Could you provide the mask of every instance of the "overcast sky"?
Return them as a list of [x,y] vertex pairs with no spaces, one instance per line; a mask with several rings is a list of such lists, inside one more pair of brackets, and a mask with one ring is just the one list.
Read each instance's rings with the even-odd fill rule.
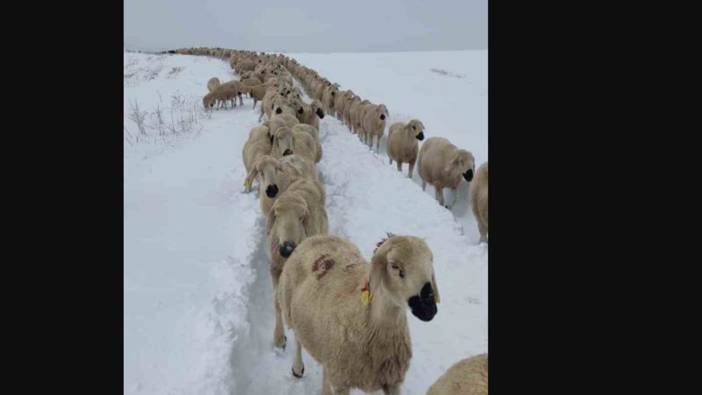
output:
[[197,46],[288,52],[338,52],[479,49],[487,49],[487,0],[350,0],[344,1],[318,0],[124,0],[124,44],[127,49],[158,50]]

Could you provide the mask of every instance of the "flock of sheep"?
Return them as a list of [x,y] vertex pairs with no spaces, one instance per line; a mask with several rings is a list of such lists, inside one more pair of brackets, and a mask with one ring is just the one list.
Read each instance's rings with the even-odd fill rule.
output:
[[[286,56],[225,49],[192,48],[173,51],[181,54],[214,56],[228,61],[241,79],[222,83],[214,77],[207,82],[208,94],[203,97],[204,108],[243,105],[243,94],[253,97],[253,109],[260,101],[260,125],[251,130],[241,154],[247,174],[243,184],[249,192],[257,180],[261,212],[266,217],[267,249],[271,262],[270,271],[274,292],[275,326],[272,340],[276,347],[286,348],[283,323],[296,334],[296,351],[291,373],[298,378],[304,374],[302,348],[323,367],[322,394],[348,394],[353,387],[368,392],[382,390],[386,394],[399,394],[412,354],[406,307],[420,320],[429,321],[435,316],[440,298],[433,267],[432,251],[421,238],[390,234],[377,245],[369,264],[357,247],[344,239],[328,234],[325,188],[319,179],[316,167],[323,154],[319,136],[319,120],[329,113],[340,119],[371,148],[375,138],[377,150],[389,116],[386,106],[363,100],[349,90],[343,91],[311,69]],[[408,122],[389,125],[387,154],[401,172],[402,163],[408,163],[410,178],[416,162],[423,188],[429,183],[436,187],[436,199],[444,206],[443,187],[457,188],[462,178],[471,183],[472,204],[482,241],[487,241],[487,162],[475,170],[473,155],[440,137],[431,137],[419,147],[425,128],[421,121],[414,119]],[[428,394],[487,394],[487,354],[481,354],[456,363],[429,388]],[[297,78],[313,101],[307,104],[292,79]]]

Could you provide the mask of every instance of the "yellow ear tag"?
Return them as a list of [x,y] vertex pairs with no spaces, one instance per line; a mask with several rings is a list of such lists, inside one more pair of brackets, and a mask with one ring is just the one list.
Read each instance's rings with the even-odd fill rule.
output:
[[372,295],[370,292],[368,284],[367,283],[363,289],[362,288],[361,299],[362,303],[367,306],[372,300]]
[[252,188],[251,187],[251,182],[247,180],[245,180],[244,183],[244,187],[248,189]]

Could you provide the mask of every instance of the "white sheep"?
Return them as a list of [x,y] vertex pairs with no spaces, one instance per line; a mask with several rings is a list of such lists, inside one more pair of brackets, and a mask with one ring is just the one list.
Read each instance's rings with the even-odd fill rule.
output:
[[214,77],[207,81],[207,87],[209,92],[213,92],[217,87],[221,85],[221,84],[218,78]]
[[259,197],[261,210],[264,215],[266,215],[277,198],[295,181],[302,178],[319,181],[315,165],[311,162],[297,155],[289,155],[279,159],[273,157],[269,155],[262,155],[257,157],[251,170],[245,180],[245,185],[251,185],[254,179],[259,178]]
[[298,130],[293,130],[287,127],[281,127],[274,132],[274,136],[272,150],[272,156],[278,158],[292,154],[297,154],[317,164],[322,157],[321,146],[317,140],[306,131]]
[[424,241],[418,237],[389,235],[388,239],[380,241],[369,265],[356,246],[336,236],[322,236],[312,237],[299,244],[285,264],[277,289],[276,297],[282,309],[286,325],[294,331],[297,342],[296,354],[292,369],[293,376],[301,377],[305,371],[301,356],[302,346],[323,368],[323,394],[348,394],[351,388],[358,388],[366,392],[382,390],[387,394],[398,394],[408,368],[412,353],[406,310],[409,306],[413,315],[424,321],[431,321],[436,313],[439,294],[434,274],[432,252]]
[[[271,261],[270,272],[275,293],[278,287],[278,283],[286,261],[294,251],[306,238],[318,235],[328,234],[328,220],[325,208],[325,193],[322,184],[318,181],[303,178],[295,181],[276,199],[267,215],[267,251]],[[273,337],[273,342],[275,346],[280,348],[285,347],[286,341],[284,333],[280,304],[274,294],[275,325]]]
[[455,202],[456,190],[462,178],[469,182],[473,179],[474,171],[474,158],[472,153],[463,149],[459,149],[445,138],[437,137],[432,137],[423,143],[418,155],[417,164],[419,174],[422,179],[422,189],[425,190],[427,183],[434,185],[436,198],[441,205],[450,208],[444,202],[443,188],[447,187],[452,189],[454,193],[454,204]]
[[480,235],[480,242],[487,242],[488,232],[488,162],[484,162],[477,170],[474,178],[470,186],[470,193],[472,209],[477,223]]
[[385,105],[382,104],[378,105],[371,105],[373,104],[363,107],[361,123],[362,136],[367,144],[372,148],[374,138],[377,138],[376,152],[379,150],[380,141],[384,133],[386,123],[389,113]]
[[428,390],[426,395],[488,395],[488,354],[480,354],[460,361],[455,364],[444,373]]
[[403,163],[409,163],[409,168],[408,177],[412,178],[414,166],[418,155],[418,142],[424,139],[424,128],[423,122],[413,119],[406,124],[401,122],[391,125],[388,132],[387,148],[387,152],[389,159],[389,163],[392,164],[393,160],[397,162],[397,169],[401,172]]

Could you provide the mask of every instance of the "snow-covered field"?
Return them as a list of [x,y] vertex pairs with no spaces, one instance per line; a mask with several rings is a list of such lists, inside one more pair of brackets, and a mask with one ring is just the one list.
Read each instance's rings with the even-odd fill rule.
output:
[[[250,129],[259,123],[250,99],[245,99],[243,107],[206,114],[200,107],[209,77],[227,80],[236,77],[225,62],[205,57],[124,53],[125,135],[124,148],[125,251],[124,274],[124,374],[125,394],[317,394],[321,388],[321,368],[307,355],[302,354],[306,367],[304,379],[295,379],[290,373],[294,347],[276,353],[271,345],[273,322],[272,291],[264,248],[265,224],[254,193],[242,194],[244,174],[241,151]],[[467,185],[459,187],[458,202],[451,212],[439,206],[429,185],[423,193],[416,174],[413,182],[390,166],[385,155],[371,152],[335,118],[325,117],[319,126],[324,155],[318,167],[327,192],[326,206],[331,232],[351,240],[369,259],[376,242],[388,232],[425,237],[434,254],[436,275],[442,299],[437,316],[427,323],[408,315],[413,344],[413,359],[403,387],[403,394],[422,394],[455,361],[487,350],[487,245],[477,245],[478,233],[468,202]],[[295,59],[370,100],[388,105],[391,122],[417,117],[425,123],[427,136],[443,136],[474,153],[478,165],[487,159],[487,53],[483,51],[365,54],[291,54]]]

